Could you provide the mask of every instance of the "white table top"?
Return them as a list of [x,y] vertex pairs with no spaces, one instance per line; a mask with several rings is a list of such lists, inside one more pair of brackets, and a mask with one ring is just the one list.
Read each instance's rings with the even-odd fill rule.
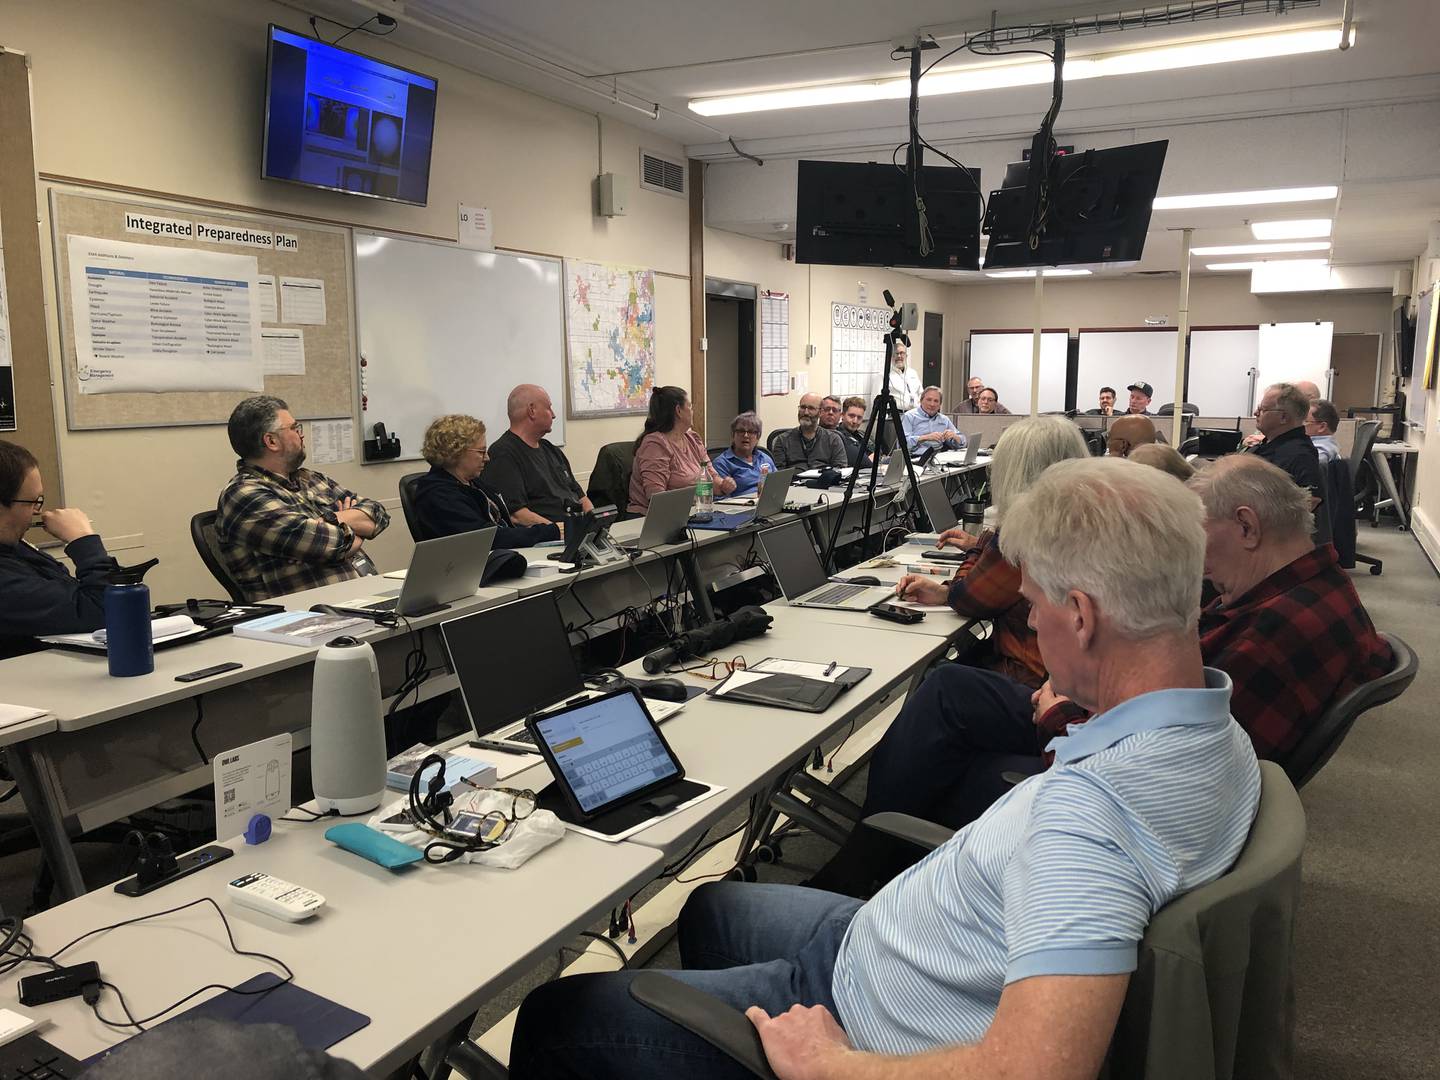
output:
[[0,747],[10,746],[55,731],[57,727],[57,721],[52,714],[47,713],[37,717],[0,727]]
[[[653,877],[663,863],[658,852],[636,844],[610,844],[571,833],[515,872],[461,864],[440,867],[418,864],[399,872],[388,871],[323,840],[329,820],[304,824],[276,823],[273,839],[255,848],[236,840],[236,857],[140,898],[121,897],[108,886],[25,921],[40,954],[94,928],[209,896],[216,899],[230,923],[240,949],[271,953],[292,967],[297,985],[371,1017],[371,1023],[330,1050],[378,1076],[387,1074],[454,1024],[613,904]],[[62,955],[70,963],[97,961],[105,979],[119,986],[136,1016],[148,1015],[210,981],[237,984],[271,967],[230,953],[220,919],[208,904],[96,936]],[[252,871],[266,872],[323,894],[328,906],[311,920],[293,925],[233,904],[224,895],[225,883]],[[82,1059],[122,1040],[124,1034],[102,1026],[79,997],[45,1007],[40,1014],[56,1024],[40,1033],[60,1048]],[[0,995],[14,999],[18,977],[42,970],[27,964],[0,980]],[[105,993],[99,1007],[110,1018],[122,1015],[113,994]]]
[[1378,452],[1386,454],[1418,454],[1420,449],[1418,445],[1402,442],[1375,442],[1371,448],[1372,452]]

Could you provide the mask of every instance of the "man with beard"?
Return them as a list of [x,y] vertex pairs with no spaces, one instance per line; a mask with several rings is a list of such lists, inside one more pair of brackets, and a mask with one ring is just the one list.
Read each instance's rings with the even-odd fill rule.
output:
[[813,392],[801,396],[797,410],[797,427],[788,430],[776,440],[772,453],[780,468],[797,467],[802,469],[823,468],[843,469],[849,465],[848,456],[842,439],[834,430],[820,426],[821,397]]
[[282,399],[262,394],[245,399],[236,406],[228,421],[228,438],[239,459],[236,472],[219,498],[215,525],[223,559],[249,602],[375,573],[374,566],[362,549],[362,542],[381,533],[389,523],[389,514],[379,502],[360,497],[322,474],[302,467],[305,457],[303,425],[295,419]]

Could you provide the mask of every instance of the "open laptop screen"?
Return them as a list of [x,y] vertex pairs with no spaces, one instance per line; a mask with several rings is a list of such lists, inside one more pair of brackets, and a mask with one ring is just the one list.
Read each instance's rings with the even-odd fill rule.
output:
[[634,692],[620,692],[590,700],[531,722],[561,783],[567,786],[583,814],[591,815],[640,791],[682,775],[682,770]]
[[945,488],[944,478],[939,478],[924,482],[919,485],[921,501],[930,523],[930,531],[942,532],[955,526],[958,520]]
[[786,598],[792,600],[801,597],[825,583],[827,579],[811,541],[807,527],[803,522],[795,521],[766,530],[760,534],[760,540],[777,581]]
[[580,691],[584,686],[554,596],[547,592],[441,623],[441,633],[476,735],[483,736]]

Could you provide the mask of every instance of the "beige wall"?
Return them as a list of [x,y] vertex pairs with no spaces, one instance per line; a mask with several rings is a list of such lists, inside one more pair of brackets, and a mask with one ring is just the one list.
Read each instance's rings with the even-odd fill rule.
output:
[[[637,188],[639,145],[680,156],[682,148],[615,121],[604,121],[604,167],[631,177],[633,193],[628,217],[606,220],[592,215],[591,181],[598,171],[597,117],[503,86],[365,35],[352,35],[346,45],[436,76],[441,84],[428,207],[419,208],[345,197],[259,179],[266,25],[270,20],[303,32],[306,18],[296,9],[258,0],[108,0],[104,3],[69,0],[5,0],[0,45],[29,54],[32,69],[37,169],[49,173],[369,226],[454,238],[459,201],[491,207],[498,246],[655,268],[659,381],[688,383],[688,223],[686,200]],[[61,433],[60,451],[66,500],[88,510],[123,562],[158,555],[162,564],[149,576],[157,601],[216,594],[217,587],[199,561],[187,536],[190,515],[211,506],[234,465],[222,427]],[[406,565],[412,543],[399,516],[396,483],[416,462],[392,465],[327,467],[338,480],[393,507],[396,523],[370,547],[383,569]],[[640,419],[622,418],[569,423],[566,451],[583,479],[602,443],[633,436]],[[58,375],[59,340],[51,311],[51,358],[63,426]],[[42,221],[43,250],[50,258],[49,222]],[[47,264],[46,296],[53,302],[53,273]]]
[[[784,259],[781,245],[714,229],[705,229],[705,267],[707,276],[752,284],[763,290],[788,292],[790,297],[789,353],[791,374],[807,373],[810,390],[827,394],[830,380],[830,327],[832,302],[857,303],[860,281],[866,284],[869,306],[884,306],[882,290],[889,288],[897,302],[915,302],[923,311],[947,312],[952,287],[898,272],[880,269],[801,265]],[[767,433],[775,428],[793,426],[799,394],[759,397],[758,412]],[[922,332],[918,329],[911,334],[910,365],[920,374],[923,370]],[[945,339],[947,353],[959,339],[946,316]],[[806,344],[814,344],[817,355],[806,361]]]
[[[1265,322],[1334,321],[1336,333],[1375,332],[1385,334],[1385,353],[1389,354],[1392,302],[1388,293],[1258,296],[1250,293],[1248,273],[1195,276],[1191,282],[1190,325],[1252,325]],[[1106,281],[1051,279],[1044,282],[1042,324],[1048,328],[1086,328],[1140,326],[1147,317],[1166,316],[1172,326],[1178,323],[1179,277],[1153,280],[1121,279]],[[947,369],[947,388],[960,388],[965,343],[973,329],[1001,329],[1033,326],[1033,280],[1001,285],[963,285],[953,287],[945,325],[953,362]],[[1086,397],[1082,407],[1093,405]]]

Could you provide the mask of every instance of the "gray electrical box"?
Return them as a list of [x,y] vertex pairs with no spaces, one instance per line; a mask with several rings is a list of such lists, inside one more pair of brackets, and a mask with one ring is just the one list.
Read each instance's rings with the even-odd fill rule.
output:
[[630,183],[629,178],[609,172],[598,175],[596,182],[598,212],[600,216],[611,217],[626,215],[630,198]]

